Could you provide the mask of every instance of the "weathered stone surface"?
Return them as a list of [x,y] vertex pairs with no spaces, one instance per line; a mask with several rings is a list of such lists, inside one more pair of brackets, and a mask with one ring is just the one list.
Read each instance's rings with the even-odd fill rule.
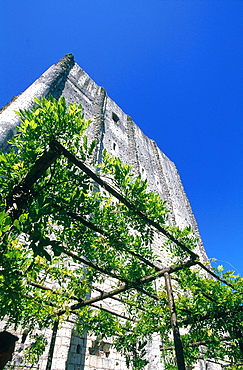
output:
[[[8,146],[8,141],[16,131],[16,127],[19,123],[19,118],[13,110],[30,109],[33,105],[33,97],[45,97],[50,94],[57,98],[63,95],[69,103],[81,103],[83,107],[85,118],[93,120],[87,132],[90,140],[96,139],[98,143],[97,150],[95,154],[99,161],[104,148],[114,156],[119,156],[123,162],[131,164],[135,174],[141,174],[142,178],[147,178],[149,183],[149,189],[158,192],[163,200],[166,200],[171,213],[170,222],[181,227],[190,225],[199,237],[197,225],[195,219],[175,165],[158,147],[154,141],[148,138],[134,122],[131,117],[127,116],[121,109],[107,94],[104,88],[99,86],[75,63],[72,55],[67,55],[56,64],[52,66],[0,114],[0,149],[7,150]],[[67,323],[58,330],[57,340],[54,355],[52,370],[82,370],[110,370],[126,370],[124,361],[112,348],[108,358],[103,352],[96,355],[90,355],[89,350],[92,346],[92,338],[79,338],[72,330],[72,325]],[[149,361],[148,370],[162,369],[160,362],[159,338],[155,338],[147,347]],[[152,247],[161,257],[161,264],[166,265],[167,256],[163,255],[159,249],[160,238],[156,237]],[[202,261],[206,261],[207,257],[203,246],[199,243],[197,252]],[[45,369],[47,352],[40,362],[40,370]],[[119,310],[119,305],[115,306],[113,301],[106,303],[114,310]],[[51,338],[51,332],[47,330],[47,339]]]
[[68,55],[63,58],[56,64],[51,67],[30,86],[26,91],[19,95],[19,96],[15,101],[8,105],[8,107],[1,112],[0,117],[0,149],[4,151],[8,146],[8,141],[15,132],[16,134],[16,127],[19,123],[19,118],[14,111],[17,111],[21,109],[30,109],[34,106],[33,97],[39,98],[43,96],[45,97],[49,95],[49,94],[53,95],[57,98],[61,96],[65,83],[67,75],[74,64],[73,55]]

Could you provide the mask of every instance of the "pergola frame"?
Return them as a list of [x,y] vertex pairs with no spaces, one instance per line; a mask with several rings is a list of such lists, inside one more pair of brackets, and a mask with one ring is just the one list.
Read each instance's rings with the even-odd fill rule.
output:
[[[79,303],[72,304],[70,308],[72,312],[84,306],[92,306],[100,310],[100,307],[94,305],[94,303],[110,298],[122,301],[115,296],[130,289],[136,289],[144,294],[149,294],[141,287],[146,283],[156,280],[157,278],[164,277],[170,311],[172,328],[178,369],[185,370],[185,366],[182,342],[181,343],[179,328],[177,321],[175,306],[170,278],[170,274],[177,271],[197,265],[214,278],[234,289],[233,285],[220,277],[213,272],[199,260],[199,256],[178,240],[159,224],[149,218],[142,212],[136,209],[134,205],[98,176],[88,167],[78,159],[56,140],[50,141],[50,149],[44,152],[42,156],[37,160],[32,168],[20,184],[14,187],[12,192],[7,199],[7,213],[11,216],[12,220],[17,219],[25,206],[35,194],[32,192],[32,188],[35,183],[57,158],[63,155],[74,165],[84,172],[98,184],[127,207],[134,213],[159,232],[178,246],[189,255],[190,259],[186,262],[180,265],[175,265],[168,267],[162,269],[137,253],[126,249],[126,252],[132,255],[156,270],[156,274],[150,275],[133,282],[123,279],[117,275],[107,271],[84,258],[79,257],[65,247],[64,254],[95,269],[101,273],[122,281],[123,285],[118,288],[108,292],[104,292],[98,288],[92,288],[101,292],[100,294],[87,300],[81,300],[77,297],[71,297]],[[68,216],[81,223],[92,230],[110,239],[109,233],[86,220],[79,215],[73,212],[67,212]],[[58,326],[58,319],[54,324],[46,370],[50,370]],[[51,290],[51,288],[46,287],[37,283],[29,281],[29,284],[40,289]],[[60,316],[67,312],[64,310],[58,310],[55,315]],[[124,319],[129,318],[107,310],[109,313],[120,316]],[[157,301],[159,299],[155,296],[149,296]],[[173,348],[168,347],[163,349],[168,350]],[[119,249],[119,241],[116,241],[118,246]]]

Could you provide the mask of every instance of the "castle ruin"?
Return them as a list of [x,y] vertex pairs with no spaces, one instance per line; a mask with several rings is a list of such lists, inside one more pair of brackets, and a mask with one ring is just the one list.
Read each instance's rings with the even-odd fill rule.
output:
[[[16,131],[16,127],[19,123],[19,117],[13,112],[22,109],[30,109],[34,106],[33,97],[39,98],[51,95],[55,98],[64,97],[68,103],[82,104],[85,118],[93,120],[87,132],[90,139],[96,139],[98,143],[96,154],[98,161],[104,148],[112,155],[120,158],[122,162],[130,164],[136,174],[148,179],[149,190],[158,192],[166,202],[170,212],[170,223],[182,228],[190,225],[196,235],[200,238],[195,218],[185,192],[175,165],[158,147],[155,141],[148,138],[134,122],[131,117],[124,113],[121,109],[107,94],[105,89],[97,85],[75,61],[72,55],[68,54],[45,72],[25,91],[0,112],[0,148],[5,152],[8,148],[8,141]],[[124,360],[110,349],[110,344],[104,342],[97,346],[94,338],[79,337],[72,331],[72,324],[68,323],[59,329],[54,354],[52,366],[52,370],[109,370],[125,370]],[[154,338],[148,349],[150,360],[147,370],[163,369],[160,361],[159,338]],[[202,242],[196,251],[202,261],[208,261]],[[44,370],[46,365],[46,353],[39,363],[39,369]],[[165,260],[167,256],[161,256],[161,260]],[[155,243],[152,248],[157,248]],[[50,332],[45,334],[50,337]]]

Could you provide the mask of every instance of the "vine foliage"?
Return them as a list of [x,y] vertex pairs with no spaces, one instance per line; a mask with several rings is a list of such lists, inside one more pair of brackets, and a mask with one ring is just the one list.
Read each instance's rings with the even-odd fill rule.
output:
[[[137,370],[143,369],[148,362],[147,353],[147,344],[156,334],[161,340],[161,354],[166,368],[171,369],[176,367],[170,322],[171,318],[163,276],[166,267],[171,277],[178,324],[183,329],[181,337],[186,365],[191,367],[199,358],[235,366],[242,361],[243,348],[242,335],[243,310],[242,301],[243,278],[231,272],[223,273],[220,268],[211,276],[210,267],[200,262],[195,251],[198,243],[189,226],[183,230],[169,224],[166,204],[158,194],[148,191],[148,182],[134,175],[131,167],[104,151],[101,164],[94,161],[95,141],[90,142],[84,132],[91,122],[84,120],[81,106],[74,104],[67,105],[63,97],[58,100],[50,98],[35,99],[36,106],[31,110],[17,112],[22,120],[17,133],[11,141],[12,146],[9,152],[0,154],[0,319],[6,320],[7,326],[12,325],[26,329],[35,340],[27,351],[28,361],[36,362],[42,350],[44,341],[35,335],[44,328],[51,328],[56,321],[69,321],[75,312],[77,330],[81,335],[85,329],[103,338],[112,338],[113,346],[125,357],[127,366]],[[156,239],[160,244],[160,254],[167,255],[167,266],[163,267],[153,248]],[[114,300],[119,301],[119,312],[114,309]]]

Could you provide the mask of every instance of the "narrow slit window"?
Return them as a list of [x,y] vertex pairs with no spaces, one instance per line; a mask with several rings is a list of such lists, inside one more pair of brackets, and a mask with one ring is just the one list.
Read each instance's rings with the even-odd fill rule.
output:
[[119,118],[114,112],[112,114],[112,118],[115,123],[118,123],[119,119]]

